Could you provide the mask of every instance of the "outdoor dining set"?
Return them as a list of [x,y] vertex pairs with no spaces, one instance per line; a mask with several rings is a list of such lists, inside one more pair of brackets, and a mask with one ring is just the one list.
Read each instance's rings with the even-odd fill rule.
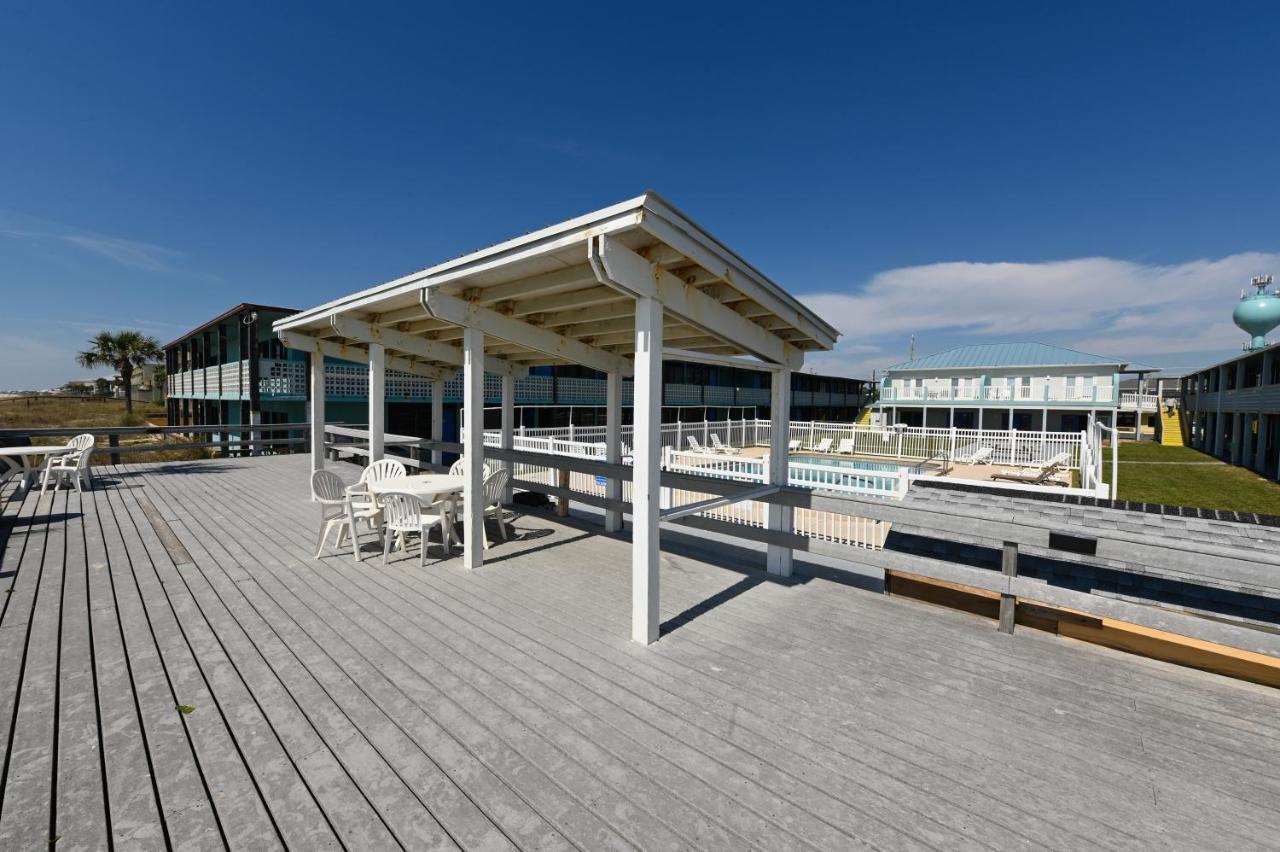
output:
[[37,475],[41,480],[41,495],[52,486],[55,491],[64,483],[73,485],[77,491],[91,489],[89,468],[95,440],[94,435],[85,433],[74,437],[66,445],[32,445],[0,446],[0,484],[16,476],[21,479],[20,487],[23,495],[31,488]]
[[[382,540],[384,565],[393,549],[407,550],[409,535],[417,535],[420,540],[420,564],[425,566],[429,532],[439,529],[441,548],[446,557],[451,554],[451,543],[459,540],[458,521],[463,505],[467,461],[465,457],[457,460],[447,474],[427,473],[410,475],[405,465],[397,459],[383,458],[365,467],[355,485],[346,486],[338,475],[328,470],[315,470],[311,480],[312,495],[321,508],[320,528],[317,543],[316,559],[321,557],[331,536],[336,532],[335,547],[340,550],[349,539],[354,561],[361,561],[360,538],[361,534],[375,534]],[[501,539],[508,540],[502,501],[510,476],[509,469],[491,470],[487,462],[483,468],[481,496],[483,503],[482,518],[496,518]],[[486,549],[490,545],[483,531],[476,532]]]

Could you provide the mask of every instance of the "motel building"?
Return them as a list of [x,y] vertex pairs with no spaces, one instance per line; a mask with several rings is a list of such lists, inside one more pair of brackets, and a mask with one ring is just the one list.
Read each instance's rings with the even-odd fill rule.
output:
[[[167,402],[169,425],[227,425],[226,433],[241,434],[240,426],[298,424],[308,422],[310,353],[285,347],[271,325],[299,311],[293,308],[242,303],[164,345],[167,371]],[[662,422],[734,421],[769,416],[769,375],[742,367],[673,360],[663,362]],[[607,419],[607,376],[577,365],[530,366],[528,374],[514,381],[516,428],[604,427]],[[871,384],[862,380],[795,371],[791,375],[791,420],[852,423],[868,400]],[[434,382],[422,375],[386,369],[384,418],[387,433],[425,438],[431,437],[431,405]],[[329,423],[365,424],[368,419],[368,363],[325,354],[325,391]],[[445,440],[458,441],[464,390],[460,371],[443,383],[442,427]],[[484,384],[486,428],[500,428],[502,395],[500,376],[488,374]],[[634,393],[632,379],[622,383],[624,424],[630,426]],[[268,441],[291,430],[261,430]]]
[[1266,336],[1280,324],[1280,292],[1268,292],[1267,287],[1274,282],[1271,275],[1255,277],[1251,283],[1256,292],[1242,294],[1233,312],[1233,321],[1251,338],[1239,355],[1188,374],[1181,379],[1182,403],[1186,428],[1193,447],[1235,465],[1247,468],[1270,479],[1280,480],[1280,344],[1267,342]]
[[[1142,421],[1146,433],[1157,414],[1159,392],[1149,393],[1147,377],[1158,370],[1110,356],[1093,355],[1040,342],[966,345],[888,367],[880,385],[880,397],[873,413],[873,423],[916,427],[1057,432],[1080,432],[1087,429],[1091,416],[1123,433]],[[1121,390],[1125,376],[1137,380],[1133,391]]]

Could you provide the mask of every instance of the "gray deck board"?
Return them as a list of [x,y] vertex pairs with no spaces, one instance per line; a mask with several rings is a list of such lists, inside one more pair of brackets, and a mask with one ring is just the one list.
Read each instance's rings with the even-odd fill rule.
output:
[[662,616],[678,625],[651,649],[629,642],[629,543],[585,525],[534,513],[517,520],[522,539],[493,547],[478,573],[432,551],[424,571],[414,549],[383,567],[379,555],[354,566],[349,554],[313,559],[316,511],[307,500],[306,456],[102,468],[101,486],[86,494],[15,500],[12,482],[0,488],[0,516],[6,519],[0,578],[12,590],[0,606],[0,748],[13,741],[13,759],[0,796],[0,847],[45,846],[52,830],[60,848],[102,848],[109,831],[119,848],[453,848],[478,849],[728,848],[1017,849],[1268,848],[1280,829],[1279,692],[1028,631],[1009,638],[970,616],[870,593],[816,567],[791,584],[768,583],[754,565],[712,564],[679,553],[664,554]]

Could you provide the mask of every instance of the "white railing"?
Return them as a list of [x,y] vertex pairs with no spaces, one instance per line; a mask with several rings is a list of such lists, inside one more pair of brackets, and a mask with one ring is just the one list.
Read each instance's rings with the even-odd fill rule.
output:
[[1160,404],[1160,398],[1158,394],[1141,394],[1129,392],[1121,393],[1120,402],[1121,409],[1127,409],[1147,411],[1154,411],[1158,409]]
[[[814,421],[791,421],[788,441],[797,443],[800,451],[815,451],[827,440],[831,451],[847,455],[914,461],[934,459],[942,455],[953,461],[961,461],[980,449],[988,448],[992,451],[987,461],[998,464],[1034,464],[1066,452],[1073,467],[1079,464],[1081,444],[1087,440],[1085,433],[935,428],[896,426],[885,427]],[[685,452],[690,450],[688,439],[692,435],[703,447],[710,447],[712,433],[724,444],[738,447],[769,446],[771,423],[767,420],[733,420],[729,421],[706,421],[662,424],[660,436],[661,446]],[[605,426],[578,427],[532,428],[517,430],[517,438],[554,438],[573,443],[603,447]],[[626,426],[621,429],[623,444],[634,444],[632,427]],[[498,431],[486,432],[486,443],[497,446]]]

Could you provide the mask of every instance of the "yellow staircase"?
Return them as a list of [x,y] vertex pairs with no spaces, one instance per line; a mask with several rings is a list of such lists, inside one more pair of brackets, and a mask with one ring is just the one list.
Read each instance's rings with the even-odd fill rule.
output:
[[1184,446],[1184,438],[1181,411],[1180,407],[1171,416],[1166,409],[1162,407],[1159,414],[1161,422],[1161,445]]
[[855,422],[856,425],[864,427],[870,425],[871,415],[872,411],[870,405],[863,408]]

